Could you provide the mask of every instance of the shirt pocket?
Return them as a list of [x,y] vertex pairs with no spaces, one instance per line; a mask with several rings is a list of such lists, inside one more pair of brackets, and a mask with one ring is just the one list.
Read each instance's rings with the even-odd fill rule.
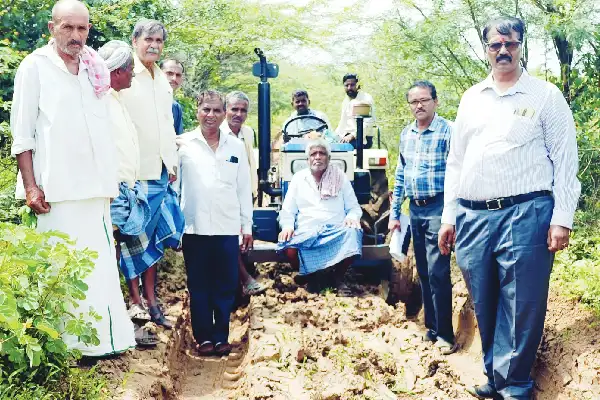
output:
[[524,116],[513,114],[509,119],[510,128],[507,130],[505,138],[507,142],[521,146],[533,140],[541,134],[541,126],[539,126],[540,121],[537,115],[529,116]]
[[234,163],[224,160],[218,160],[218,177],[219,181],[220,181],[228,186],[232,186],[236,183],[237,177],[238,163]]

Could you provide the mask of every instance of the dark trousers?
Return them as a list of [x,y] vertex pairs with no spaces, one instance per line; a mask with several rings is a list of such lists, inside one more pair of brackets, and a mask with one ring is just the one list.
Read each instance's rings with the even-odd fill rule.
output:
[[440,253],[438,245],[438,233],[441,226],[441,218],[443,207],[443,194],[432,203],[425,206],[418,206],[411,202],[410,209],[411,230],[413,238],[413,244],[417,269],[419,276],[424,308],[425,326],[436,336],[454,344],[454,334],[452,324],[452,288],[450,270],[450,256],[445,256]]
[[183,253],[186,267],[188,288],[190,295],[191,320],[194,338],[200,344],[207,340],[215,343],[228,341],[230,317],[233,308],[238,281],[238,264],[239,242],[238,236],[212,236],[185,234],[183,238]]
[[554,204],[552,197],[546,196],[499,210],[472,210],[458,205],[456,225],[457,232],[456,257],[472,297],[481,338],[485,370],[489,382],[505,398],[511,396],[528,398],[532,395],[533,383],[530,374],[543,331],[550,275],[554,257],[548,249],[547,237]]

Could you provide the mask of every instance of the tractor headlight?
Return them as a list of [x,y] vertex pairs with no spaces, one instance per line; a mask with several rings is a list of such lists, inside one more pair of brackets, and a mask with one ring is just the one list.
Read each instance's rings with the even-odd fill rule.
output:
[[[308,168],[308,161],[303,159],[299,160],[296,160],[292,161],[291,168],[292,174],[294,174],[306,168]],[[347,168],[347,166],[346,161],[342,160],[331,160],[330,162],[331,164],[336,166],[344,172],[346,172]]]

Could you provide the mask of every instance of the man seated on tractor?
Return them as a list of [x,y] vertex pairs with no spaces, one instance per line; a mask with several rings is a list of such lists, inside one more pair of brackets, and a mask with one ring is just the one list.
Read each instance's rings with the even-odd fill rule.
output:
[[294,109],[289,118],[284,123],[282,130],[285,130],[287,134],[297,135],[301,132],[307,133],[312,130],[320,128],[324,124],[313,118],[299,119],[295,120],[288,124],[293,119],[299,116],[306,115],[310,115],[320,119],[326,123],[329,130],[333,130],[328,118],[325,113],[315,110],[309,108],[310,102],[307,91],[298,89],[292,93],[292,97],[291,104]]
[[318,278],[326,276],[332,278],[338,294],[342,296],[351,295],[350,291],[343,281],[344,275],[355,257],[362,255],[362,231],[360,225],[362,211],[350,182],[342,170],[330,164],[331,148],[324,138],[308,142],[306,149],[309,167],[296,173],[292,179],[280,212],[279,219],[282,230],[279,236],[278,249],[284,251],[293,267],[298,267],[300,278],[308,274],[309,290],[318,291],[328,284],[328,279]]

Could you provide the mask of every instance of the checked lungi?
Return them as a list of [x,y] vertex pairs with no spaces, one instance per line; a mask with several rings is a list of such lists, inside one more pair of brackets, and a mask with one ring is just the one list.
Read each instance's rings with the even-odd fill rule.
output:
[[183,214],[178,203],[177,195],[170,185],[167,171],[164,165],[160,180],[141,181],[141,187],[148,200],[152,216],[143,233],[137,236],[126,236],[121,244],[121,250],[120,267],[126,279],[130,280],[138,276],[151,267],[163,257],[165,248],[179,248],[185,223]]
[[300,265],[299,275],[307,275],[333,266],[350,257],[362,255],[362,230],[338,225],[332,225],[329,224],[306,230],[296,230],[289,241],[278,244],[277,250],[281,251],[287,248],[297,248]]
[[145,230],[152,216],[152,212],[145,193],[139,181],[137,181],[134,187],[130,188],[128,184],[124,182],[120,183],[119,188],[119,196],[112,201],[110,209],[112,221],[113,225],[117,227],[122,235],[127,235],[134,236],[141,235]]

